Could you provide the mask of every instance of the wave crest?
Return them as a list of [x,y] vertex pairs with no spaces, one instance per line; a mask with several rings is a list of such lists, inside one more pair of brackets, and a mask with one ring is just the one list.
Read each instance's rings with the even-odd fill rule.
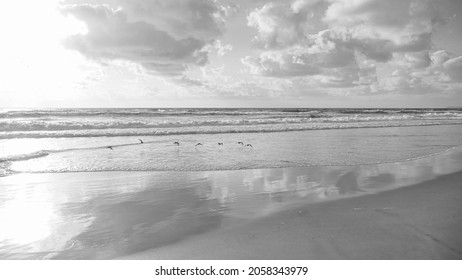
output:
[[403,122],[399,121],[377,122],[348,122],[344,121],[317,123],[267,124],[257,125],[201,126],[200,127],[192,126],[157,128],[107,129],[71,130],[45,131],[18,131],[0,132],[0,139],[27,138],[63,138],[86,137],[106,137],[129,136],[154,136],[177,135],[206,134],[237,133],[255,133],[278,132],[300,131],[313,130],[342,129],[371,128],[392,127],[422,126],[445,125],[461,125],[462,121],[439,121],[435,120],[433,121],[421,121]]
[[0,163],[7,162],[17,161],[21,161],[31,159],[43,157],[49,155],[49,151],[42,150],[34,152],[25,154],[23,154],[15,155],[3,157],[0,157]]

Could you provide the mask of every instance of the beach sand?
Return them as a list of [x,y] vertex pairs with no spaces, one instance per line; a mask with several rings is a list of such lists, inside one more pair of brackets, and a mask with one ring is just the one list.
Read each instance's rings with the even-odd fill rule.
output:
[[349,166],[323,166],[217,171],[177,172],[110,172],[46,174],[17,174],[0,178],[0,221],[2,225],[0,232],[0,259],[279,259],[462,259],[462,149],[454,149],[443,154],[403,162]]
[[323,259],[462,259],[462,171],[412,186],[375,194],[321,203],[309,204],[262,218],[231,229],[216,231],[206,235],[196,236],[174,245],[129,256],[128,259]]

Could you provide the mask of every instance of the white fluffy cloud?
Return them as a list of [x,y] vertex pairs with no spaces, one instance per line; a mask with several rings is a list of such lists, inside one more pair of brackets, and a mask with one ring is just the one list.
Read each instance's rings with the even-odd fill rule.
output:
[[391,1],[369,0],[358,0],[354,1],[346,0],[330,0],[331,4],[327,9],[325,15],[324,20],[334,32],[336,36],[352,46],[360,50],[371,58],[380,61],[388,61],[395,52],[414,52],[431,49],[431,34],[436,24],[444,22],[442,17],[429,0],[407,0]]
[[207,63],[210,45],[216,45],[216,41],[222,34],[224,30],[224,19],[230,12],[231,7],[221,6],[211,0],[151,0],[147,1],[135,0],[115,0],[102,3],[95,1],[85,3],[63,4],[60,8],[63,14],[72,16],[85,23],[87,28],[87,33],[73,35],[64,42],[67,47],[78,51],[89,58],[103,63],[112,60],[124,60],[137,63],[160,75],[169,76],[180,76],[191,66],[201,66]]
[[262,50],[258,56],[247,56],[242,61],[250,70],[252,74],[284,78],[310,76],[320,84],[336,86],[343,84],[352,86],[352,75],[358,77],[357,73],[352,73],[351,69],[356,68],[355,53],[353,49],[340,44],[332,35],[332,31],[328,29],[320,29],[328,27],[322,24],[315,27],[316,23],[321,22],[319,18],[315,19],[315,14],[321,14],[326,7],[324,1],[310,0],[298,0],[291,3],[270,3],[251,12],[248,17],[248,25],[256,29],[258,33],[255,39],[255,46]]
[[291,48],[284,49],[284,51],[266,51],[262,53],[257,57],[246,56],[241,62],[250,67],[251,73],[278,77],[315,75],[330,71],[333,68],[339,68],[351,66],[354,62],[354,54],[351,50],[340,48],[331,48],[320,45],[317,40],[313,40],[313,44],[306,46],[295,46]]
[[[374,0],[298,0],[291,3],[270,3],[254,10],[248,15],[248,25],[257,31],[256,46],[260,51],[256,56],[247,56],[242,61],[249,69],[250,73],[266,76],[279,77],[304,77],[317,82],[320,87],[349,87],[371,85],[379,86],[376,67],[378,63],[389,62],[395,69],[394,74],[388,76],[385,87],[400,86],[415,87],[422,83],[423,72],[432,69],[452,81],[461,81],[461,59],[453,57],[441,58],[433,58],[431,38],[436,26],[445,22],[436,7],[439,1],[417,0],[394,0],[390,1]],[[322,14],[321,23],[313,17]],[[433,60],[440,59],[438,67]]]
[[[424,86],[428,88],[435,87],[437,88],[442,86],[447,88],[453,85],[457,88],[456,84],[462,82],[462,57],[453,54],[443,50],[427,51],[413,53],[407,53],[403,55],[395,57],[392,63],[396,68],[388,77],[384,77],[383,81],[385,88],[390,89],[415,88]],[[445,84],[444,86],[440,84]]]
[[255,57],[247,56],[242,61],[245,65],[249,67],[252,74],[257,74],[266,76],[281,77],[324,75],[335,72],[339,75],[339,71],[344,70],[349,71],[350,68],[356,66],[355,55],[354,50],[339,45],[334,41],[330,39],[330,30],[323,30],[316,34],[303,36],[305,37],[298,42],[281,49],[277,48],[263,51],[259,56]]
[[448,82],[462,82],[462,56],[456,56],[448,52],[443,50],[439,50],[431,53],[431,58],[432,64],[429,68],[430,73],[437,74],[440,76],[441,81]]
[[313,30],[310,24],[314,18],[313,10],[320,1],[316,0],[297,0],[290,5],[286,3],[279,4],[269,3],[260,8],[253,11],[248,15],[248,25],[256,29],[258,32],[256,39],[256,45],[267,49],[282,48],[296,44],[305,41],[310,41],[310,34]]
[[457,81],[462,82],[462,56],[458,56],[460,57],[455,57],[446,61],[443,65],[444,69],[444,71],[453,81]]

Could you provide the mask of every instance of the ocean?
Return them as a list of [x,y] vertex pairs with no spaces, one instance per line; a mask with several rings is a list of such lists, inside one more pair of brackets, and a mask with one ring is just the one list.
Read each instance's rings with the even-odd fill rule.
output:
[[0,109],[0,176],[21,173],[50,173],[116,171],[168,171],[225,170],[326,165],[351,165],[402,161],[431,155],[462,144],[462,109],[313,109],[307,108],[285,109],[145,109]]
[[[462,110],[458,109],[36,109],[3,109],[0,115],[0,259],[100,259],[123,258],[148,250],[155,250],[147,258],[165,258],[172,248],[181,248],[188,241],[195,243],[196,238],[211,236],[301,205],[358,196],[414,185],[462,170]],[[355,214],[370,210],[356,204],[346,210]],[[390,205],[378,206],[377,211],[391,211]],[[286,226],[278,219],[274,226]]]

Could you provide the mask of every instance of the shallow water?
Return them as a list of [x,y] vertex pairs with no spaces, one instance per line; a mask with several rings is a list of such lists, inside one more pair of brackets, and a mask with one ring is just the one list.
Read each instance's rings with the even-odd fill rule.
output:
[[[174,136],[67,138],[22,139],[3,140],[0,151],[4,158],[0,162],[4,175],[20,172],[51,173],[92,171],[128,171],[219,170],[327,165],[349,165],[401,161],[441,152],[462,143],[462,125],[443,125],[437,126],[370,128],[300,131],[288,132],[190,135]],[[236,142],[251,143],[252,147],[245,147]],[[180,146],[173,145],[173,141],[180,141]],[[137,139],[142,137],[143,145]],[[199,142],[204,145],[195,147]],[[108,149],[109,144],[114,150]],[[219,147],[218,142],[224,143]]]
[[194,172],[190,171],[164,172],[110,172],[47,174],[18,174],[0,178],[0,259],[40,259],[57,258],[72,259],[115,258],[142,251],[171,245],[196,235],[233,226],[301,204],[318,202],[366,194],[414,184],[462,170],[462,152],[459,147],[435,156],[410,161],[375,165],[341,166],[322,166],[247,170]]

